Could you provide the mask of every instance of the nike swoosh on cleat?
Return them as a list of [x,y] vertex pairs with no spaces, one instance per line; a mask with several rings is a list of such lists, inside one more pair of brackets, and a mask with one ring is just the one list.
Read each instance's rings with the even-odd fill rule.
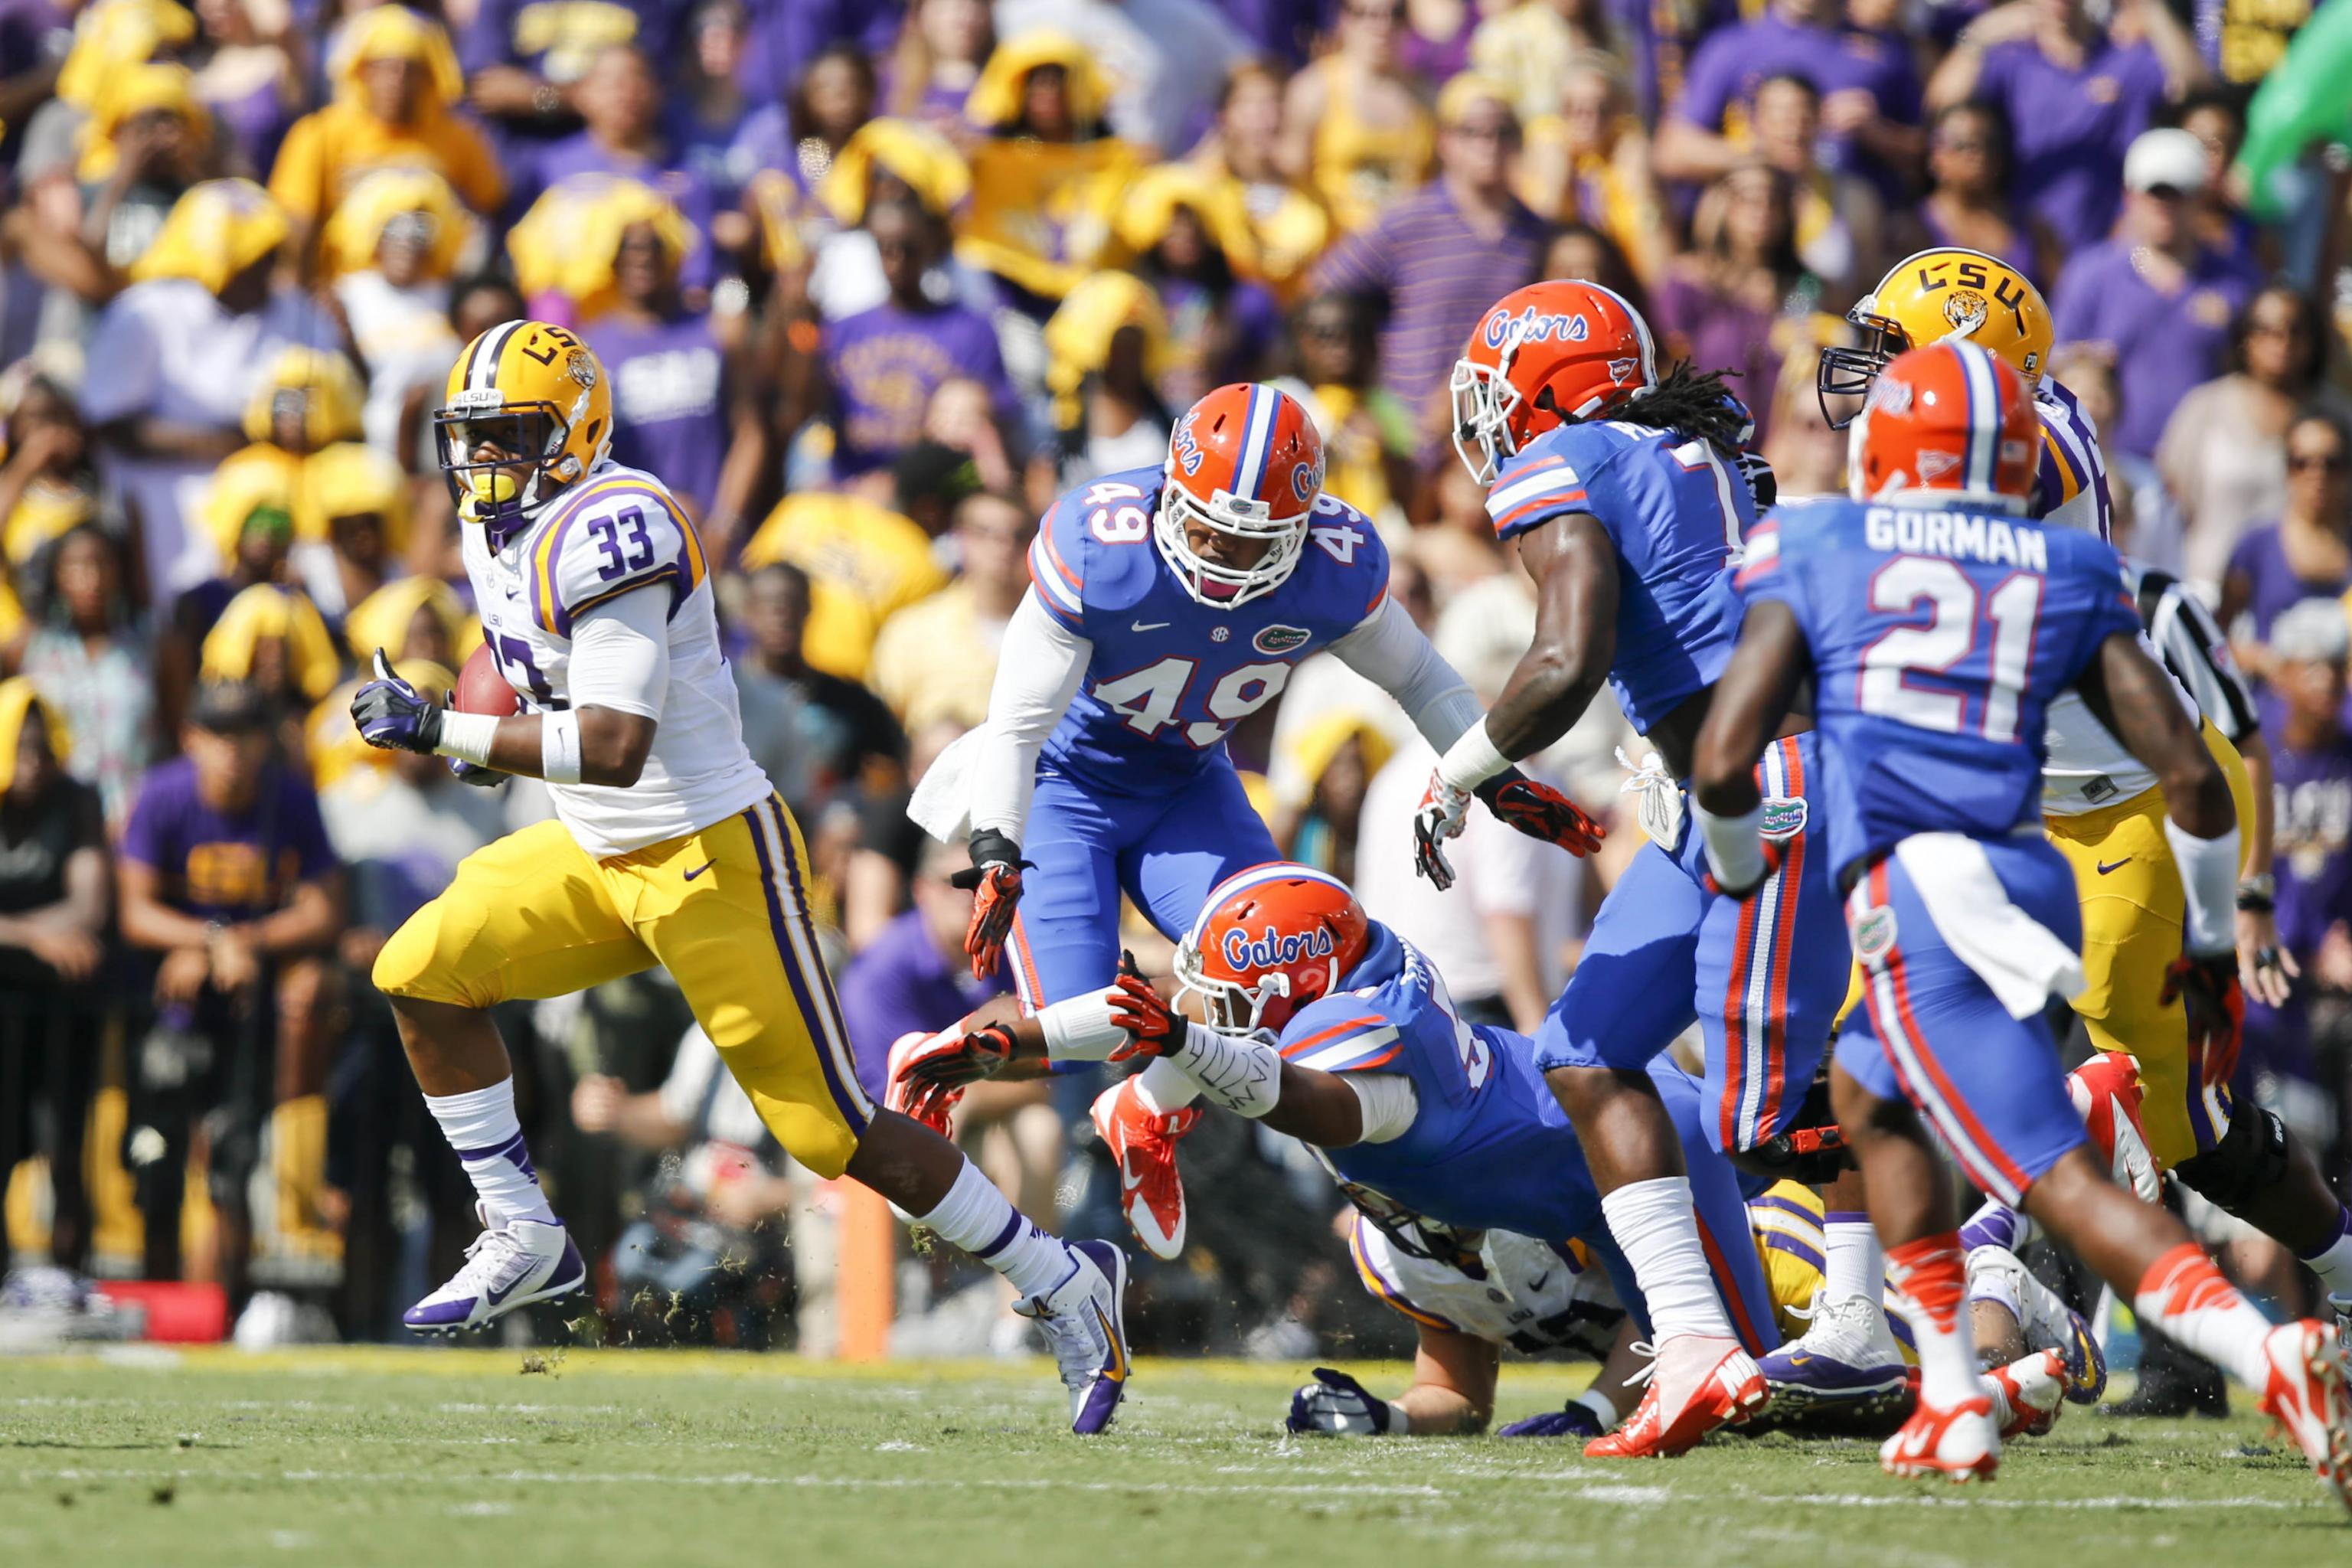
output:
[[1126,1192],[1133,1192],[1139,1189],[1143,1178],[1139,1174],[1133,1173],[1129,1160],[1122,1158],[1119,1167],[1123,1188]]
[[712,868],[717,862],[713,859],[698,868],[685,872],[682,879],[687,881],[691,881]]
[[2097,874],[2104,876],[2109,874],[2129,863],[2130,858],[2126,857],[2112,863],[2103,862],[2099,863],[2096,868]]

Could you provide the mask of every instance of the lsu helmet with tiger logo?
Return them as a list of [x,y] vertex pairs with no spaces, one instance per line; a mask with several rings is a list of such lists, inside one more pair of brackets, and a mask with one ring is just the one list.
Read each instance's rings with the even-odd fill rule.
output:
[[2017,269],[1988,253],[1947,246],[1921,251],[1896,264],[1846,316],[1864,334],[1860,346],[1824,348],[1817,374],[1817,395],[1832,428],[1843,428],[1853,416],[1840,416],[1831,400],[1866,395],[1875,375],[1904,351],[1955,340],[1969,342],[2002,359],[2019,373],[2030,391],[2040,384],[2055,335],[2052,312],[2038,289]]
[[1303,865],[1276,861],[1238,872],[1215,888],[1174,956],[1180,999],[1187,991],[1202,996],[1207,1026],[1225,1034],[1279,1031],[1299,1009],[1337,990],[1340,978],[1360,964],[1370,947],[1370,919],[1350,890],[1339,879]]
[[[1288,578],[1298,563],[1325,479],[1322,437],[1302,403],[1274,387],[1259,384],[1234,384],[1213,389],[1183,414],[1171,435],[1162,499],[1155,522],[1155,543],[1171,571],[1194,600],[1213,607],[1229,609],[1270,593]],[[1247,566],[1211,561],[1193,548],[1187,535],[1187,523],[1196,523],[1239,541],[1264,542],[1262,552]]]
[[1854,500],[1872,502],[1922,490],[2015,511],[2022,510],[2032,489],[2039,447],[2039,419],[2029,385],[2011,364],[1973,343],[1943,342],[1899,354],[1877,374],[1850,435],[1849,487]]
[[[610,381],[595,353],[572,331],[549,322],[518,320],[493,326],[467,344],[450,372],[444,403],[433,418],[437,457],[464,520],[482,524],[509,525],[595,468],[610,452],[613,432]],[[487,446],[503,455],[491,459],[477,456]],[[528,469],[519,481],[514,469]]]
[[1546,429],[1567,421],[1598,417],[1658,383],[1654,343],[1646,321],[1622,296],[1598,284],[1579,280],[1550,280],[1529,285],[1503,297],[1482,318],[1450,377],[1454,447],[1475,481],[1491,486],[1503,463]]

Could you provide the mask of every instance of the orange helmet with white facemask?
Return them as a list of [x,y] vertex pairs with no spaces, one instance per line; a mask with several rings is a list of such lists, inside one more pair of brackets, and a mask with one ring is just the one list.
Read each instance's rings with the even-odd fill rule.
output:
[[2011,510],[2021,510],[2032,487],[2039,451],[2040,424],[2030,386],[2011,365],[1974,343],[1949,341],[1901,353],[1878,373],[1850,436],[1849,489],[1857,500],[1877,500],[1913,492],[1934,492],[1936,499],[1965,499]]
[[[1171,438],[1162,501],[1155,524],[1155,542],[1171,569],[1196,601],[1228,609],[1269,593],[1288,578],[1300,559],[1326,472],[1321,437],[1302,403],[1284,392],[1262,384],[1235,384],[1216,388],[1201,398],[1178,422]],[[1219,563],[1200,554],[1187,537],[1186,524],[1193,522],[1237,540],[1265,542],[1262,554],[1247,566]]]
[[1654,344],[1647,324],[1627,300],[1604,286],[1581,280],[1549,280],[1522,288],[1498,300],[1479,321],[1450,380],[1455,448],[1473,477],[1482,485],[1492,484],[1503,463],[1545,430],[1569,421],[1597,417],[1658,381]]
[[1370,921],[1347,885],[1325,873],[1296,863],[1270,862],[1237,873],[1212,890],[1203,910],[1180,944],[1174,960],[1181,997],[1188,991],[1202,996],[1208,1026],[1224,1033],[1278,1032],[1298,1010],[1338,989],[1340,979],[1360,963],[1370,948]]

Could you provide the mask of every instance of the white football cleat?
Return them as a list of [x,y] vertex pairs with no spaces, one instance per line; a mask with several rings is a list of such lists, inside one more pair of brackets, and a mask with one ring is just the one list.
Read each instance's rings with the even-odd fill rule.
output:
[[2271,1371],[2259,1405],[2263,1413],[2278,1423],[2303,1450],[2317,1475],[2327,1483],[2348,1510],[2352,1510],[2352,1394],[2347,1394],[2345,1357],[2329,1328],[2315,1320],[2278,1325],[2263,1340],[2263,1354]]
[[562,1225],[517,1218],[494,1226],[478,1205],[478,1213],[488,1228],[467,1247],[467,1261],[450,1280],[404,1312],[404,1325],[417,1332],[451,1333],[481,1327],[520,1307],[577,1290],[586,1282],[583,1260]]
[[1097,1434],[1109,1424],[1125,1394],[1131,1368],[1124,1320],[1124,1296],[1129,1271],[1123,1251],[1109,1243],[1089,1240],[1068,1244],[1074,1265],[1069,1275],[1052,1291],[1015,1303],[1014,1311],[1035,1321],[1052,1346],[1063,1383],[1070,1393],[1072,1432],[1081,1435]]
[[1882,1467],[1888,1474],[1904,1477],[1942,1477],[1956,1483],[1992,1479],[1999,1465],[2000,1440],[1990,1395],[1979,1394],[1946,1407],[1932,1406],[1922,1401],[1902,1428],[1884,1442],[1880,1454]]
[[1881,1303],[1859,1295],[1833,1300],[1821,1299],[1804,1335],[1759,1359],[1759,1367],[1772,1390],[1775,1411],[1793,1415],[1838,1410],[1892,1410],[1907,1398],[1907,1369]]

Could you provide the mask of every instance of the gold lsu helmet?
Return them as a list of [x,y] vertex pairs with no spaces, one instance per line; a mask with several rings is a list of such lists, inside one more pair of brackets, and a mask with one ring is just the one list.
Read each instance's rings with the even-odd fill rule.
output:
[[[543,321],[516,320],[492,326],[467,345],[450,372],[444,403],[433,418],[438,460],[466,521],[483,523],[517,519],[594,468],[610,451],[613,428],[611,387],[593,351],[568,329]],[[487,444],[509,456],[495,461],[477,461],[473,454]],[[510,470],[526,462],[531,470],[520,485]]]
[[1831,346],[1822,351],[1817,374],[1817,393],[1824,415],[1833,428],[1843,428],[1853,416],[1838,417],[1830,400],[1865,395],[1879,371],[1901,353],[1948,339],[1967,340],[2008,362],[2032,387],[2039,384],[2055,335],[2050,309],[2035,286],[2015,268],[1989,254],[1955,246],[1920,250],[1894,266],[1846,317],[1864,335],[1858,347]]

